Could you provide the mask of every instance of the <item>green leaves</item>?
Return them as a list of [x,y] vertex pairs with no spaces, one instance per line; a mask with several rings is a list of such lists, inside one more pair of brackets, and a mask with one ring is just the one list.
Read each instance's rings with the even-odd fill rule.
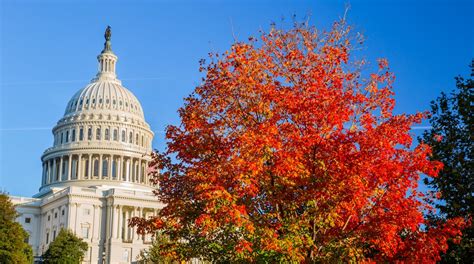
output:
[[50,245],[48,249],[43,256],[44,262],[47,264],[80,264],[89,245],[69,230],[61,229],[58,235]]
[[33,257],[31,246],[27,243],[25,241],[28,236],[27,232],[23,229],[21,225],[15,221],[17,214],[12,203],[7,195],[3,193],[0,193],[0,263],[10,264],[17,263],[32,263]]

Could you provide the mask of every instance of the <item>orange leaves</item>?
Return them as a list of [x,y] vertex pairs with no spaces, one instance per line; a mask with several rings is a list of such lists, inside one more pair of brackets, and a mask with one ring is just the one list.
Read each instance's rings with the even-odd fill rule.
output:
[[[200,64],[207,76],[180,110],[181,124],[167,128],[168,150],[156,157],[155,163],[160,168],[158,197],[167,204],[150,230],[162,230],[173,239],[183,259],[198,257],[215,262],[331,262],[343,260],[349,262],[390,262],[413,256],[417,260],[425,260],[420,254],[430,254],[431,259],[445,248],[447,239],[458,234],[460,223],[441,229],[422,230],[424,223],[422,210],[428,208],[423,195],[416,191],[420,173],[434,177],[443,165],[428,160],[430,148],[422,144],[412,150],[411,125],[421,121],[424,115],[392,115],[394,104],[392,85],[394,78],[385,59],[379,60],[377,70],[367,77],[358,65],[364,65],[363,61],[349,61],[355,44],[349,29],[344,23],[336,23],[330,32],[319,32],[313,28],[298,25],[287,31],[274,29],[269,33],[262,33],[261,42],[236,43],[223,56],[213,55],[208,65]],[[151,223],[137,221],[138,225],[146,226]]]

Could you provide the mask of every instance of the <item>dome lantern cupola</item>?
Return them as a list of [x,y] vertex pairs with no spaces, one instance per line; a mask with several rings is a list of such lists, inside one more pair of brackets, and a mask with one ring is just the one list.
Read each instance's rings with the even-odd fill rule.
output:
[[112,27],[108,26],[105,32],[104,37],[105,39],[104,48],[101,53],[97,58],[99,63],[98,68],[98,72],[95,78],[90,82],[95,82],[104,80],[116,82],[120,84],[121,82],[117,78],[115,71],[117,56],[113,52],[111,48],[111,28]]

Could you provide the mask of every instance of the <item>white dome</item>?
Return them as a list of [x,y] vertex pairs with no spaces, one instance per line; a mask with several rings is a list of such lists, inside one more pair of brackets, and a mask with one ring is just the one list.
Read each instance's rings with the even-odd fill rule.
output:
[[127,89],[115,81],[99,80],[88,85],[84,88],[78,91],[71,99],[67,105],[65,112],[65,116],[68,116],[85,113],[86,114],[90,112],[95,113],[103,112],[104,113],[108,113],[112,112],[116,114],[121,114],[139,117],[139,118],[144,119],[143,111],[140,103],[136,97]]
[[63,188],[67,186],[77,186],[90,187],[111,186],[152,190],[152,184],[147,174],[148,163],[151,158],[153,133],[145,120],[143,110],[139,101],[130,91],[121,85],[121,81],[117,79],[115,72],[117,56],[111,51],[110,34],[101,53],[97,58],[99,62],[98,73],[91,83],[74,94],[68,103],[63,117],[57,123],[53,129],[54,141],[53,146],[45,150],[42,156],[43,166],[43,177],[40,193],[46,193],[53,188]]

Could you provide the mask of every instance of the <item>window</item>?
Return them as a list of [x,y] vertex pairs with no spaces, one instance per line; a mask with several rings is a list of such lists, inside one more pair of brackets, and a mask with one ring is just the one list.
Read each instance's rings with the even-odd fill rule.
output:
[[71,140],[73,143],[76,139],[76,130],[74,129],[72,131]]
[[63,160],[62,163],[62,168],[61,175],[62,177],[65,173],[67,165],[67,161],[65,160]]
[[56,237],[56,230],[54,230],[53,233],[53,241]]
[[55,212],[54,217],[55,218],[57,218],[58,214],[59,213]]
[[89,127],[88,130],[88,136],[87,134],[88,140],[92,140],[92,127]]
[[65,142],[68,143],[69,139],[69,131],[66,131]]
[[64,143],[63,142],[63,134],[61,131],[60,144]]
[[136,134],[136,137],[135,144],[137,144],[138,146],[139,142],[139,134]]
[[122,132],[122,142],[125,142],[126,140],[126,134],[124,129]]
[[99,99],[99,104],[102,104],[103,100],[102,102],[102,98]]
[[144,147],[145,146],[144,141],[144,137],[142,134],[141,141],[141,145]]
[[108,159],[104,159],[102,165],[102,177],[107,177],[108,175]]
[[47,221],[50,221],[51,216],[49,214],[47,219],[49,220]]
[[106,99],[106,104],[109,104],[109,99]]
[[25,223],[31,223],[31,218],[27,217],[25,219]]
[[95,104],[96,101],[94,97],[92,100],[92,104]]
[[49,243],[49,232],[47,232],[46,235],[46,243]]
[[65,214],[65,210],[63,209],[61,213],[64,217]]
[[79,140],[82,141],[84,137],[84,133],[83,128],[82,126],[79,131]]
[[118,133],[117,129],[114,129],[113,136],[113,140],[116,141],[118,140]]
[[80,229],[82,229],[82,237],[86,239],[89,238],[89,228],[90,227],[84,226]]
[[85,208],[83,211],[83,214],[86,215],[90,215],[90,209]]
[[98,128],[96,130],[96,140],[100,140],[101,138],[101,130],[102,129]]
[[129,137],[129,143],[133,143],[133,132],[130,132]]
[[112,178],[116,179],[117,175],[117,162],[118,161],[114,160],[112,162]]
[[105,140],[110,140],[109,130],[107,127],[105,130]]
[[99,176],[99,160],[97,159],[94,160],[94,165],[93,169],[94,171],[93,175],[97,177]]
[[89,160],[86,160],[85,163],[85,177],[87,178],[89,175]]

